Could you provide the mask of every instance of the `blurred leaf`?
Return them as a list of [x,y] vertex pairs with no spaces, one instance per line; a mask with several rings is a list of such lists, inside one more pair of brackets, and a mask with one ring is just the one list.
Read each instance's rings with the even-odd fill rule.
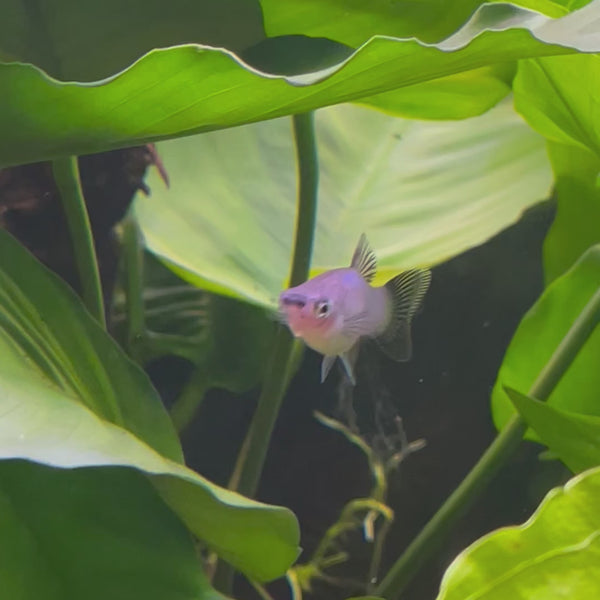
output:
[[[404,121],[361,108],[346,105],[318,112],[316,124],[321,169],[318,226],[313,264],[316,271],[348,264],[360,234],[364,231],[377,251],[381,282],[410,266],[437,263],[483,242],[518,219],[523,210],[548,196],[552,180],[543,140],[521,121],[509,105],[502,105],[482,116],[460,122],[430,123]],[[152,196],[137,199],[135,209],[149,249],[164,259],[179,275],[212,292],[235,296],[271,308],[288,275],[296,201],[296,177],[289,121],[279,120],[160,144],[159,149],[171,177],[172,185],[167,191],[155,175],[151,175]]]
[[3,598],[14,600],[162,600],[224,600],[223,596],[210,587],[198,558],[192,539],[177,517],[167,508],[149,482],[140,474],[124,468],[90,469],[55,469],[22,461],[1,461],[0,466],[0,530],[2,537],[0,548],[0,584]]
[[516,70],[515,63],[501,63],[436,79],[419,84],[402,88],[374,96],[360,99],[358,103],[380,109],[389,114],[407,118],[445,120],[466,118],[482,114],[494,106],[510,93],[512,79]]
[[515,104],[517,109],[534,129],[552,141],[564,144],[573,144],[594,152],[600,160],[600,123],[598,106],[600,106],[600,55],[583,55],[545,58],[521,61],[514,82]]
[[193,533],[235,566],[257,579],[273,578],[283,574],[296,557],[298,538],[297,522],[289,510],[254,502],[214,485],[181,464],[181,451],[171,423],[147,377],[99,327],[68,287],[43,267],[4,231],[0,233],[0,412],[0,459],[20,458],[60,468],[112,466],[127,466],[133,479],[137,470],[147,473],[166,501]]
[[[151,51],[126,70],[92,84],[56,82],[34,66],[18,63],[0,64],[0,130],[2,134],[0,166],[53,158],[58,155],[91,153],[161,139],[218,129],[305,111],[331,104],[368,97],[392,90],[500,62],[509,62],[520,58],[570,53],[576,50],[600,51],[600,5],[593,3],[581,10],[556,20],[507,4],[483,5],[462,28],[437,45],[426,45],[414,38],[372,37],[348,58],[319,71],[318,66],[294,76],[276,76],[250,67],[229,51],[207,46],[189,45]],[[377,21],[374,31],[384,33],[379,26],[383,20],[392,24],[400,18],[403,31],[417,31],[419,19],[430,18],[429,3],[421,5],[426,13],[419,16],[408,10],[408,18],[398,17],[406,6],[386,3],[389,7],[382,12],[372,11]],[[339,20],[339,26],[348,27],[362,38],[371,27],[362,17]],[[440,10],[446,15],[455,13],[438,3],[439,25],[445,27]],[[330,64],[331,56],[313,57],[310,64]],[[303,21],[298,21],[305,29],[288,32],[294,34],[314,34]],[[460,12],[467,16],[475,5],[465,1]],[[327,12],[326,7],[315,14],[321,24]],[[286,18],[302,3],[293,3]]]
[[[275,321],[262,309],[225,297],[207,293],[187,283],[158,261],[153,255],[146,253],[144,259],[144,285],[143,296],[147,339],[140,341],[143,361],[149,361],[168,354],[180,356],[200,367],[205,379],[204,388],[217,387],[236,392],[242,392],[257,384],[261,379],[275,327]],[[118,288],[115,295],[114,318],[117,338],[125,340],[126,305],[122,288]]]
[[555,195],[557,199],[557,212],[544,243],[544,265],[546,282],[550,283],[572,266],[582,253],[593,244],[600,242],[600,189],[597,178],[600,174],[600,157],[585,149],[577,146],[548,142],[549,155],[555,176]]
[[536,400],[511,389],[506,390],[510,399],[528,425],[534,429],[540,440],[574,472],[579,472],[600,465],[600,417],[579,414],[558,409]]
[[[505,387],[528,391],[583,308],[600,287],[600,244],[588,250],[567,273],[556,279],[544,292],[540,298],[523,318],[507,350],[492,393],[492,407],[496,428],[501,429],[515,411],[505,391]],[[597,391],[600,387],[600,370],[597,365],[600,354],[600,329],[596,328],[576,357],[566,373],[555,387],[548,400],[551,406],[589,415],[600,415]]]
[[93,81],[112,75],[126,68],[145,53],[155,48],[188,43],[198,43],[240,51],[264,38],[261,7],[258,0],[148,0],[104,0],[100,2],[88,0],[54,0],[50,3],[26,0],[3,0],[0,24],[0,56],[10,57],[14,61],[33,63],[53,77],[66,81]]
[[600,597],[600,510],[600,469],[594,469],[575,477],[563,487],[550,491],[532,517],[520,527],[506,527],[483,537],[460,554],[446,571],[437,600],[464,600],[469,597],[484,600],[504,600],[511,598],[554,600],[571,599],[588,599]]

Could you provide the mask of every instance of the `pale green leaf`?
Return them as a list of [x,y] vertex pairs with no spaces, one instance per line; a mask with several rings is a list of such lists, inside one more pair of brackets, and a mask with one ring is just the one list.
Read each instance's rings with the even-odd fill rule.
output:
[[[505,104],[482,116],[460,122],[426,123],[400,120],[369,110],[345,105],[318,112],[316,121],[317,137],[321,167],[318,218],[313,272],[348,264],[360,233],[366,232],[379,257],[380,282],[410,266],[435,264],[483,242],[518,219],[523,210],[549,195],[551,178],[543,141]],[[136,212],[149,248],[173,267],[178,274],[201,287],[272,308],[287,279],[293,233],[296,197],[296,177],[289,121],[281,120],[159,144],[159,150],[173,182],[168,191],[156,176],[151,178],[152,196],[137,199]]]

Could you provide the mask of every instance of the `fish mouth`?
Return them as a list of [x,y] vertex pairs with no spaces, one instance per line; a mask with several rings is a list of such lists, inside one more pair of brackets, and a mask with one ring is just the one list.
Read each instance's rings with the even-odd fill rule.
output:
[[306,300],[303,296],[291,294],[280,297],[280,301],[281,305],[286,306],[295,306],[301,309],[306,306]]

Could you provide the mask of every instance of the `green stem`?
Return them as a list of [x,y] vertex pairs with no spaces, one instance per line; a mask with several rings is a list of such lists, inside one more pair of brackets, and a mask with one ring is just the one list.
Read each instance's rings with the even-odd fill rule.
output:
[[[424,563],[440,545],[451,528],[473,503],[488,483],[506,462],[519,445],[526,429],[525,422],[516,414],[506,425],[469,473],[399,558],[376,589],[376,595],[389,600],[397,599]],[[530,389],[529,395],[544,402],[566,372],[600,320],[600,290],[598,290],[584,308],[571,327]]]
[[145,334],[145,316],[143,292],[143,272],[144,262],[140,231],[134,219],[129,215],[123,222],[123,254],[125,263],[127,324],[127,347],[129,355],[137,362],[141,362],[140,349],[140,343],[143,339]]
[[98,266],[91,227],[81,187],[77,157],[72,156],[64,158],[58,158],[53,161],[53,174],[60,193],[72,240],[74,254],[77,266],[82,292],[83,301],[89,311],[105,329],[106,326],[104,304]]
[[211,384],[203,367],[196,367],[189,380],[179,395],[170,411],[171,418],[178,432],[181,433],[189,424],[198,410]]
[[[277,332],[265,373],[265,379],[254,415],[236,463],[229,487],[247,496],[254,496],[259,482],[271,436],[289,378],[289,368],[293,347],[293,340],[287,329],[280,327]],[[318,162],[314,130],[314,120],[312,112],[293,116],[294,136],[297,156],[298,190],[295,236],[290,281],[290,286],[297,285],[307,279],[311,260],[317,210]],[[215,585],[226,594],[230,593],[233,572],[228,566],[220,562],[215,575]]]

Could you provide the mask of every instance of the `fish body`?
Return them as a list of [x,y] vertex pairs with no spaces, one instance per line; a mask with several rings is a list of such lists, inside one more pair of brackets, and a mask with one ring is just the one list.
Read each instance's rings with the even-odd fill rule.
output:
[[330,270],[296,286],[281,292],[279,300],[279,311],[294,336],[302,339],[311,348],[324,355],[321,380],[325,379],[337,357],[341,360],[351,382],[355,383],[352,363],[355,352],[362,337],[374,338],[386,353],[397,360],[409,360],[411,353],[410,322],[421,303],[430,283],[430,271],[417,269],[408,271],[389,281],[385,286],[377,287],[370,285],[376,271],[376,258],[363,234],[360,239],[349,267]]

